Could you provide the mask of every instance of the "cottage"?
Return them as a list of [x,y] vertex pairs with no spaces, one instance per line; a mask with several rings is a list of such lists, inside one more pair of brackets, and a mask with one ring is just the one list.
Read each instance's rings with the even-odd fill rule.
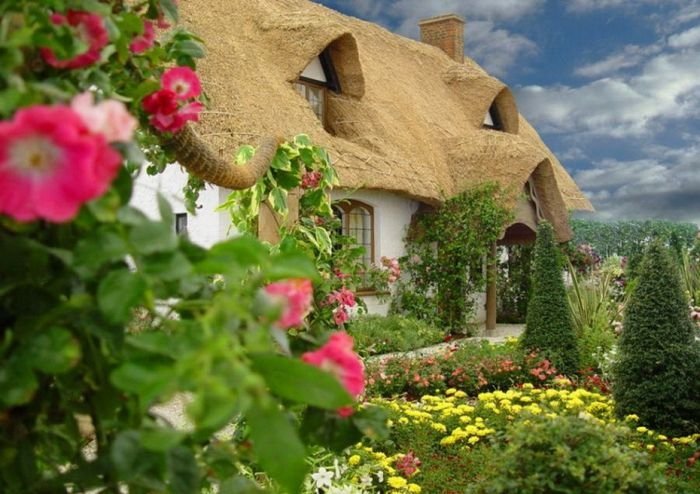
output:
[[[510,89],[464,55],[464,20],[452,14],[421,21],[421,42],[396,35],[377,25],[352,18],[306,0],[188,0],[181,5],[183,22],[206,41],[208,52],[199,69],[210,104],[200,123],[188,128],[176,138],[179,162],[206,175],[216,186],[209,187],[202,196],[202,211],[195,217],[188,217],[177,197],[185,179],[179,167],[172,167],[159,177],[142,179],[139,188],[158,188],[170,193],[178,210],[178,229],[188,229],[191,238],[208,245],[228,235],[228,218],[212,209],[226,197],[226,187],[240,187],[265,171],[263,166],[232,169],[232,155],[242,143],[257,145],[272,136],[289,136],[304,132],[331,153],[343,187],[333,192],[336,199],[350,198],[337,208],[345,231],[366,248],[366,263],[376,262],[381,256],[397,257],[404,253],[403,237],[414,213],[421,207],[432,206],[482,181],[497,181],[514,192],[512,202],[517,220],[504,231],[502,244],[532,241],[538,220],[550,220],[560,241],[569,239],[568,210],[593,209],[564,168],[517,109],[517,103]],[[365,299],[373,312],[387,310],[370,297]],[[495,290],[492,286],[490,324],[495,324]],[[136,203],[144,200],[137,188]]]

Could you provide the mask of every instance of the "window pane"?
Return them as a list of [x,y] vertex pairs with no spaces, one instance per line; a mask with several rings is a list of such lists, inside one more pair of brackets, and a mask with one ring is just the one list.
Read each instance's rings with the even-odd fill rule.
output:
[[300,82],[294,83],[294,85],[298,93],[308,101],[313,111],[319,119],[323,122],[324,116],[324,88],[314,86]]
[[366,265],[370,264],[372,260],[372,220],[370,212],[364,208],[360,207],[355,207],[348,213],[348,230],[347,234],[355,239],[357,245],[365,247],[365,251],[363,255],[363,260]]

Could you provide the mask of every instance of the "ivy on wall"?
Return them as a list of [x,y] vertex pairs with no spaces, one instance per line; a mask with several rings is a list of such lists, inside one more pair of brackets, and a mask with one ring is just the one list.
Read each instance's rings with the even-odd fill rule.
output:
[[406,238],[406,256],[400,261],[408,277],[400,283],[392,305],[392,312],[407,314],[420,319],[427,320],[453,333],[462,333],[475,312],[474,295],[484,289],[486,281],[484,261],[491,252],[491,247],[501,235],[505,226],[512,220],[512,213],[505,205],[505,193],[497,183],[487,183],[468,190],[457,196],[446,201],[439,209],[423,214],[416,218]]

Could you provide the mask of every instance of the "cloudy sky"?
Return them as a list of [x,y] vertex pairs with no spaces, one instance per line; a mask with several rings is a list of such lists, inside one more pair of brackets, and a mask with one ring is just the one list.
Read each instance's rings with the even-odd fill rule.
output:
[[454,12],[467,19],[465,53],[508,84],[514,91],[521,111],[534,125],[596,207],[598,219],[659,218],[700,223],[700,0],[315,0],[331,8],[376,23],[407,37],[418,38],[417,22],[424,17]]

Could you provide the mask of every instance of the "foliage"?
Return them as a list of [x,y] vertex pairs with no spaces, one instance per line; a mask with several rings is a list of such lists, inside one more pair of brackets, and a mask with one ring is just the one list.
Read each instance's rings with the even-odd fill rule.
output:
[[589,244],[605,258],[615,254],[629,257],[643,252],[647,244],[653,239],[658,239],[668,244],[672,241],[679,247],[692,247],[698,231],[697,225],[690,223],[680,223],[662,220],[602,222],[580,219],[571,219],[570,223],[574,233],[574,241],[576,245]]
[[[293,248],[304,252],[314,260],[323,280],[315,286],[315,308],[308,320],[308,329],[321,328],[334,324],[341,326],[347,318],[346,308],[330,302],[329,298],[337,290],[356,290],[369,284],[379,292],[388,292],[390,272],[387,268],[373,266],[369,268],[362,263],[363,248],[357,246],[353,238],[341,234],[339,220],[332,214],[330,190],[339,183],[327,151],[312,144],[307,135],[297,135],[293,141],[280,145],[267,173],[250,189],[233,191],[219,208],[230,213],[233,224],[237,231],[256,234],[258,226],[258,217],[261,207],[268,206],[280,218],[279,237],[279,248]],[[244,164],[256,153],[252,147],[244,146],[237,152],[237,163]],[[289,201],[298,201],[298,221],[288,222]],[[307,176],[314,176],[316,180],[307,180]]]
[[483,289],[485,281],[482,271],[482,261],[491,253],[491,247],[502,233],[512,214],[505,206],[505,193],[496,183],[488,183],[469,190],[447,201],[438,210],[421,216],[406,240],[407,256],[400,261],[410,280],[399,285],[393,307],[394,312],[426,320],[453,333],[462,333],[474,312],[474,295]]
[[586,493],[607,494],[630,493],[647,494],[668,492],[662,465],[653,463],[646,453],[633,450],[624,444],[628,431],[612,425],[601,426],[582,418],[566,416],[547,418],[539,416],[514,424],[506,433],[505,440],[507,444],[496,457],[497,468],[494,476],[469,489],[467,493],[500,494]]
[[505,247],[507,256],[505,260],[499,264],[497,288],[498,292],[498,315],[497,320],[502,323],[521,323],[525,322],[531,287],[533,245],[511,245]]
[[691,304],[694,303],[700,306],[700,250],[697,254],[690,250],[686,250],[682,253],[680,265],[679,263],[682,284],[687,298]]
[[[94,175],[64,177],[61,167],[48,170],[68,185],[65,190],[50,189],[54,181],[43,182],[51,193],[21,199],[56,209],[51,199],[72,193],[89,180],[108,179],[106,192],[83,207],[64,222],[28,221],[8,206],[0,220],[0,446],[0,491],[10,494],[34,492],[151,492],[196,493],[209,489],[244,491],[245,475],[268,476],[279,490],[297,493],[308,468],[304,458],[308,444],[347,445],[381,429],[382,415],[369,407],[341,421],[335,410],[351,405],[353,400],[335,376],[297,358],[324,342],[332,325],[318,325],[301,339],[274,326],[283,308],[263,290],[272,282],[303,278],[320,282],[319,270],[303,246],[288,241],[273,250],[246,234],[204,250],[174,233],[174,213],[163,198],[158,199],[161,219],[153,220],[129,205],[134,179],[148,159],[152,173],[174,161],[159,143],[166,137],[149,124],[157,113],[145,113],[141,100],[160,91],[172,99],[173,109],[158,108],[158,117],[172,124],[183,108],[175,93],[160,87],[171,65],[192,67],[204,51],[199,39],[184,30],[176,29],[131,45],[155,26],[178,21],[174,0],[138,2],[75,0],[10,0],[0,3],[0,112],[3,140],[23,153],[0,157],[0,172],[9,173],[20,166],[50,163],[57,145],[35,128],[30,138],[5,132],[32,108],[48,112],[58,109],[82,123],[65,125],[64,138],[77,128],[77,138],[102,145],[103,152],[126,162],[114,179],[105,175],[103,155],[84,153],[75,156],[95,163]],[[108,105],[138,118],[142,126],[134,138],[108,139],[107,129],[88,128],[89,117],[103,117]],[[185,401],[189,428],[175,428],[157,411],[176,397]],[[85,26],[68,26],[51,13],[86,11],[67,15],[87,20],[100,31],[94,40]],[[77,94],[90,94],[99,101],[85,117],[69,103]],[[234,421],[240,442],[218,441],[213,433]],[[12,190],[6,186],[0,189],[2,204],[9,204]],[[187,74],[192,87],[199,84],[194,72],[179,70],[170,74]],[[41,49],[50,49],[58,63],[50,63]],[[61,63],[79,58],[81,66]],[[196,107],[187,93],[189,111]]]
[[348,333],[352,335],[359,353],[365,355],[370,355],[394,352],[405,352],[433,345],[443,341],[444,334],[442,330],[433,327],[423,321],[396,315],[386,316],[372,315],[354,317],[348,325]]
[[700,394],[700,347],[694,339],[693,323],[689,319],[687,301],[684,296],[677,271],[669,253],[659,242],[650,245],[641,267],[638,283],[625,310],[624,329],[619,342],[619,357],[614,379],[614,393],[617,404],[618,415],[637,414],[643,424],[673,434],[700,430],[700,403],[697,398]]
[[[639,472],[630,472],[629,481],[647,477],[652,487],[664,482],[658,475],[666,472],[667,489],[661,492],[695,492],[700,485],[700,462],[690,461],[700,441],[700,435],[671,438],[638,425],[635,415],[617,421],[614,412],[614,404],[609,396],[575,387],[567,379],[558,379],[542,390],[526,383],[512,388],[480,394],[474,399],[458,388],[422,396],[414,402],[401,398],[372,401],[390,413],[390,436],[388,441],[365,442],[362,446],[351,447],[342,458],[341,464],[346,468],[344,476],[351,479],[366,464],[392,468],[398,474],[395,462],[389,459],[410,453],[421,462],[418,470],[408,481],[419,485],[424,493],[436,494],[462,492],[471,487],[480,492],[480,484],[489,485],[494,478],[518,480],[499,465],[504,461],[503,450],[511,452],[509,441],[543,444],[541,453],[552,450],[553,458],[534,465],[525,457],[522,464],[533,469],[572,470],[580,475],[581,467],[592,463],[589,479],[597,476],[619,479],[620,469],[631,462],[641,467]],[[580,443],[571,435],[582,431],[587,441]],[[361,461],[357,463],[348,461],[353,456],[359,456]],[[592,488],[571,492],[600,492]],[[526,478],[532,472],[528,467],[521,477]],[[508,431],[518,429],[517,439]],[[514,465],[510,472],[521,471]],[[564,456],[574,461],[563,461]]]
[[528,307],[526,326],[521,341],[524,348],[537,351],[550,360],[562,372],[572,374],[579,369],[579,358],[576,337],[572,322],[562,275],[562,270],[554,238],[553,227],[548,222],[541,222],[538,228],[534,257],[532,291]]
[[422,357],[396,357],[385,359],[380,358],[370,361],[367,366],[367,395],[392,396],[403,394],[416,397],[426,393],[441,392],[451,387],[456,387],[474,396],[480,392],[497,389],[503,390],[520,383],[529,383],[544,386],[553,381],[559,374],[556,368],[547,360],[534,353],[523,353],[516,340],[503,344],[477,343],[467,342],[458,347],[448,347],[445,351]]

